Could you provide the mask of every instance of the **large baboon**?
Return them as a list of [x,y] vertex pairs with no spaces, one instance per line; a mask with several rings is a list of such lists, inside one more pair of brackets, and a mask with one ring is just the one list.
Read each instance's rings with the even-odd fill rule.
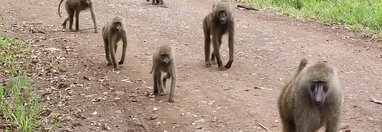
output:
[[[126,31],[124,26],[124,22],[122,18],[120,17],[114,17],[111,22],[109,22],[102,28],[102,32],[104,43],[105,52],[106,56],[107,64],[109,65],[113,65],[115,70],[118,70],[118,63],[119,64],[123,64],[125,60],[126,50],[127,46]],[[122,38],[123,46],[121,60],[117,63],[116,59],[115,54],[117,50],[118,45],[117,44]]]
[[[65,30],[67,21],[71,22],[69,23],[69,28],[72,32],[73,30],[72,26],[73,24],[73,18],[75,14],[76,20],[76,31],[79,31],[79,15],[81,11],[89,8],[91,13],[91,16],[93,21],[95,32],[95,33],[99,32],[97,31],[97,27],[95,15],[92,1],[90,0],[66,0],[65,7],[68,14],[68,16],[65,20],[62,25]],[[61,0],[58,7],[58,13],[61,18],[60,10],[61,2],[62,4],[63,0]]]
[[[165,95],[164,89],[166,86],[166,80],[170,78],[171,78],[171,86],[169,98],[169,102],[175,102],[175,95],[174,97],[176,81],[177,77],[177,73],[175,63],[175,55],[173,49],[169,46],[162,46],[157,49],[153,56],[153,65],[150,73],[153,74],[154,92],[152,92],[156,95]],[[162,77],[162,73],[164,73],[164,77]]]
[[278,106],[283,128],[283,132],[312,132],[317,130],[323,126],[326,126],[326,132],[337,132],[341,113],[342,99],[341,89],[336,71],[332,67],[327,65],[326,62],[318,62],[314,64],[307,64],[307,59],[302,59],[298,69],[293,78],[283,89],[278,101]]
[[[211,60],[215,62],[215,57],[218,65],[218,70],[225,70],[230,68],[233,62],[234,56],[234,25],[233,16],[231,11],[229,7],[226,3],[221,2],[216,5],[213,6],[212,12],[208,14],[205,18],[203,22],[203,26],[205,42],[204,49],[205,47],[205,65],[208,67],[212,66],[211,65]],[[229,61],[225,64],[227,65],[223,66],[220,53],[220,48],[222,41],[222,36],[227,33],[228,31],[228,35],[229,57]],[[211,45],[211,35],[212,37],[213,52],[211,57],[210,59],[211,51],[210,52]]]

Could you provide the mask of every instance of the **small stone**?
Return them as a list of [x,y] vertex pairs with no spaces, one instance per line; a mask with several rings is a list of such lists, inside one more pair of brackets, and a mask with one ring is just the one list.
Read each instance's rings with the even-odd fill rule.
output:
[[115,110],[115,113],[120,114],[123,112],[121,110],[117,110],[116,112]]
[[154,107],[153,110],[154,112],[159,110],[161,108],[159,107]]

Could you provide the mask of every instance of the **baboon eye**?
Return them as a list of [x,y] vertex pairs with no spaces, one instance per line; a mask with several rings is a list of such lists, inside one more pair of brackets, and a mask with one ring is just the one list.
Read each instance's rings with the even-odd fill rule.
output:
[[326,86],[323,87],[324,92],[327,92],[328,91],[328,87]]
[[315,88],[315,85],[311,85],[310,88],[311,92],[314,92]]
[[219,13],[222,18],[224,16],[225,18],[226,14],[225,11],[220,11],[220,13]]

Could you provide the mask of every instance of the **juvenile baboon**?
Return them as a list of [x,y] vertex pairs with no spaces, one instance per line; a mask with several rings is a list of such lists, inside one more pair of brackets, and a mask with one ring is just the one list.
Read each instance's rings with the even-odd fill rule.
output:
[[[153,74],[154,88],[154,92],[152,92],[156,95],[165,95],[164,89],[166,86],[166,80],[171,78],[171,86],[169,98],[169,102],[175,102],[175,98],[174,96],[177,74],[175,63],[175,55],[173,49],[169,46],[162,46],[157,49],[153,56],[153,65],[150,73]],[[162,77],[162,73],[164,73],[164,77]]]
[[[126,51],[127,45],[126,33],[123,19],[120,17],[114,17],[111,22],[109,22],[102,28],[102,32],[104,43],[105,53],[107,61],[107,65],[112,65],[114,66],[114,70],[118,70],[118,64],[123,64],[125,60]],[[123,46],[121,59],[117,65],[115,54],[117,50],[118,45],[117,44],[122,38]]]
[[[95,15],[93,7],[93,4],[91,0],[66,0],[65,7],[68,14],[68,16],[65,20],[62,25],[65,30],[66,28],[66,24],[68,20],[70,23],[69,27],[71,31],[73,31],[73,27],[72,29],[74,14],[76,18],[76,31],[79,31],[79,15],[81,11],[89,8],[91,13],[91,16],[93,21],[95,32],[95,33],[99,32],[97,31],[97,27]],[[61,18],[60,10],[60,6],[63,1],[64,0],[61,0],[58,7],[58,13]]]
[[[218,70],[222,71],[230,68],[233,62],[234,56],[234,25],[233,16],[231,11],[229,7],[226,3],[221,2],[216,5],[213,6],[212,12],[208,14],[205,18],[203,22],[203,26],[205,42],[204,48],[205,50],[205,65],[208,67],[212,66],[211,65],[211,59],[214,63],[216,57],[216,59],[218,66]],[[229,60],[225,66],[223,68],[223,66],[220,54],[220,48],[222,41],[222,36],[227,33],[228,31],[228,36],[229,56]],[[213,51],[211,58],[210,59],[211,51],[210,53],[211,43],[211,37],[212,35]]]
[[311,132],[316,131],[323,126],[326,126],[326,132],[337,132],[338,130],[342,104],[342,96],[338,77],[336,71],[332,67],[327,65],[326,62],[318,62],[314,64],[307,64],[307,59],[302,59],[298,69],[293,78],[284,88],[278,100],[278,106],[283,128],[283,132]]
[[[164,4],[163,0],[152,0],[152,5],[163,5]],[[147,0],[148,3],[150,0]]]

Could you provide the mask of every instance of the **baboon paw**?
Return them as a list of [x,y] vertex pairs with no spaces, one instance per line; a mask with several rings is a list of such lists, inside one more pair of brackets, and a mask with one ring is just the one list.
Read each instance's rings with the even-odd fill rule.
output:
[[113,64],[111,62],[107,62],[107,66],[109,66]]
[[211,67],[211,62],[206,62],[205,65],[207,67]]
[[169,100],[170,103],[175,103],[175,98],[174,97],[170,97]]
[[115,67],[114,66],[113,71],[119,71],[121,70],[117,67]]
[[125,62],[121,61],[120,60],[119,64],[123,64]]
[[224,67],[227,69],[228,69],[232,66],[230,65],[225,65]]
[[228,69],[224,67],[223,67],[219,67],[218,70],[220,71],[224,71]]
[[98,33],[97,29],[94,33]]

